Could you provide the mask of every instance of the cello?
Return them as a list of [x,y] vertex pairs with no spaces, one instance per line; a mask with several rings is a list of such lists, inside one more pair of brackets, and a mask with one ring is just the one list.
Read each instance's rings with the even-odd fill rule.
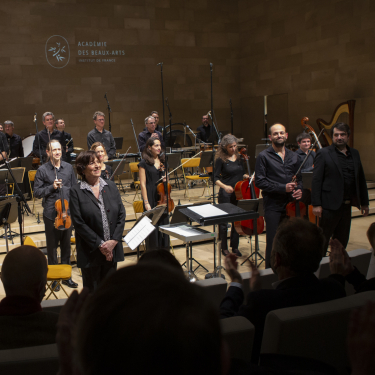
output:
[[[237,200],[251,199],[255,199],[259,197],[260,190],[257,188],[253,182],[253,180],[255,173],[251,176],[251,172],[249,162],[249,158],[246,153],[246,149],[242,148],[240,152],[241,155],[246,162],[249,179],[237,182],[235,186],[235,194]],[[254,227],[253,218],[248,220],[238,221],[234,223],[235,229],[240,235],[250,236],[254,234]],[[264,218],[260,216],[257,219],[257,234],[261,234],[264,229]]]

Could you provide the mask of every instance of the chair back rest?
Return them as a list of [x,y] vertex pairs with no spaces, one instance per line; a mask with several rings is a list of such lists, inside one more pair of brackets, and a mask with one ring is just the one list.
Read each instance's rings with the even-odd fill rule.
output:
[[141,200],[137,201],[134,201],[133,204],[134,213],[136,214],[138,213],[142,213],[144,212],[143,201]]
[[185,158],[181,159],[181,164],[183,164],[182,166],[183,170],[185,168],[199,167],[200,162],[201,158],[197,157],[189,160],[189,158]]
[[[368,271],[371,257],[372,254],[370,250],[364,249],[358,249],[347,252],[351,260],[352,265],[356,267],[363,275],[367,276]],[[318,278],[320,279],[328,277],[331,273],[329,263],[329,257],[324,257],[321,262],[320,267],[319,274]],[[354,287],[350,284],[346,282],[345,287],[347,296],[352,295],[355,293]]]
[[59,314],[62,308],[66,302],[67,300],[67,298],[64,299],[47,300],[43,300],[41,303],[42,310],[44,311],[53,312]]
[[[273,289],[272,284],[277,281],[278,281],[278,279],[277,275],[273,272],[271,268],[267,268],[269,269],[265,269],[259,270],[262,289]],[[251,276],[251,270],[250,272],[246,272],[242,273],[241,274],[243,281],[244,303],[248,302],[247,301],[247,297],[250,291],[250,287],[249,283]]]
[[29,170],[28,173],[29,181],[32,182],[35,180],[35,176],[37,171],[35,170]]
[[219,310],[220,304],[225,296],[228,285],[226,281],[220,277],[218,278],[214,278],[195,281],[197,282],[195,284],[200,286],[204,288],[204,289],[207,294],[207,298],[211,300],[216,309]]
[[367,274],[367,279],[370,279],[375,277],[375,260],[374,251],[375,250],[371,249],[372,254],[370,260],[370,262]]
[[139,171],[138,166],[139,162],[131,162],[133,163],[129,163],[129,165],[131,173],[137,173]]
[[24,245],[32,246],[33,247],[37,247],[35,243],[31,238],[32,237],[26,236],[24,240]]
[[361,307],[369,300],[375,301],[375,291],[370,291],[326,302],[303,306],[299,306],[271,311],[267,315],[265,323],[261,351],[261,353],[272,353],[284,355],[290,355],[315,359],[330,364],[338,369],[344,367],[349,366],[346,344],[348,324],[352,310]]

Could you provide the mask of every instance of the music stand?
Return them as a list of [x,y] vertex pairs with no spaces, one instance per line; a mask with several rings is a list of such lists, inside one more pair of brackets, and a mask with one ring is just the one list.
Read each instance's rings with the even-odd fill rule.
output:
[[[181,154],[175,153],[167,153],[166,156],[168,160],[168,169],[170,169],[172,170],[178,167],[181,163]],[[180,191],[179,177],[178,179],[177,169],[175,172],[174,170],[174,176],[175,184],[177,184]]]
[[[257,220],[253,220],[253,229],[255,240],[255,249],[253,252],[252,249],[251,236],[249,236],[250,248],[250,255],[243,261],[241,265],[242,265],[253,256],[255,257],[255,266],[257,267],[264,261],[265,261],[264,257],[260,254],[259,249],[259,240],[257,230]],[[247,211],[253,212],[257,212],[260,216],[264,216],[263,205],[263,197],[258,199],[254,199],[238,200],[238,207],[242,208]],[[257,264],[258,256],[262,259],[258,266]]]
[[[11,198],[0,202],[0,225],[5,227],[4,228],[4,234],[6,242],[6,253],[10,252],[9,251],[8,236],[7,234],[9,225],[17,220],[18,215],[17,204],[17,199],[15,198]],[[13,238],[11,238],[12,242],[13,245]],[[4,254],[4,252],[0,253],[0,254]]]
[[114,137],[115,144],[116,150],[117,152],[117,150],[121,150],[123,146],[123,137]]
[[[33,157],[20,157],[19,159],[18,157],[19,163],[19,167],[23,167],[25,168],[25,172],[23,182],[21,188],[22,192],[29,195],[27,196],[31,198],[30,182],[29,184],[28,172],[33,169],[32,162],[33,164]],[[23,209],[25,210],[28,216],[28,214],[27,210]]]
[[208,201],[203,201],[192,204],[180,205],[175,206],[175,207],[170,223],[172,224],[185,223],[189,222],[189,219],[187,218],[188,217],[179,211],[182,211],[180,210],[188,207],[206,204],[210,204],[212,202]]

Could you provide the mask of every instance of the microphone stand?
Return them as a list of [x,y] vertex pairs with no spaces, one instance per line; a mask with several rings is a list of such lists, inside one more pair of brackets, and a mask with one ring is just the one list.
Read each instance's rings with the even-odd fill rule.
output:
[[164,99],[166,100],[167,107],[169,112],[169,125],[170,131],[169,129],[170,134],[169,143],[169,147],[170,147],[174,146],[170,144],[172,135],[172,115],[170,109],[169,103],[168,102],[168,98]]
[[134,135],[136,142],[137,146],[139,155],[141,155],[141,154],[137,138],[134,126],[133,121],[131,118],[130,120],[133,130]]
[[233,115],[232,102],[230,98],[230,111],[231,115],[230,113],[231,119],[231,133],[233,136],[234,131],[233,120]]
[[[43,165],[43,158],[41,152],[40,139],[40,135],[38,133],[37,117],[37,113],[35,113],[34,117],[34,121],[36,128],[36,136],[38,136],[38,142],[39,154],[41,165]],[[47,130],[47,131],[49,135],[48,128]]]
[[166,137],[166,131],[165,118],[165,114],[164,97],[163,79],[163,62],[159,63],[158,62],[157,66],[160,65],[161,69],[161,82],[162,96],[163,114],[163,138]]
[[107,96],[107,93],[105,93],[104,98],[106,99],[107,103],[108,114],[109,124],[109,132],[111,132],[111,124],[110,113],[112,112],[111,109]]

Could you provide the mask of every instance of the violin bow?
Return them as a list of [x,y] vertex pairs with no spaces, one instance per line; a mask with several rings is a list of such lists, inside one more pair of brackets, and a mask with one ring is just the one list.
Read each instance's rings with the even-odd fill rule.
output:
[[121,164],[125,158],[128,153],[128,152],[131,147],[130,145],[123,157],[113,173],[109,179],[111,180],[115,174]]
[[[170,172],[168,174],[166,177],[168,176],[175,171],[185,164],[192,159],[198,155],[203,152],[203,150],[199,152],[192,157],[187,160],[183,163],[181,164]],[[156,184],[161,181],[164,177],[163,177],[159,179],[156,183]]]

